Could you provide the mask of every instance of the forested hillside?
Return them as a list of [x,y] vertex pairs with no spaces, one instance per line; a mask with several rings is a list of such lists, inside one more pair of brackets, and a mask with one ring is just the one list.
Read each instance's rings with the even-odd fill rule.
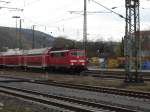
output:
[[[0,27],[0,50],[4,50],[3,49],[8,47],[9,48],[16,48],[20,47],[20,35],[21,33],[21,48],[25,49],[29,49],[32,48],[33,32],[31,29],[22,29],[20,34],[19,33],[19,29],[16,30],[16,28],[2,27]],[[39,48],[43,47],[52,46],[53,40],[54,42],[54,37],[52,37],[52,36],[45,33],[39,31],[35,31],[34,34],[34,36],[35,48]],[[17,37],[16,35],[17,33]]]

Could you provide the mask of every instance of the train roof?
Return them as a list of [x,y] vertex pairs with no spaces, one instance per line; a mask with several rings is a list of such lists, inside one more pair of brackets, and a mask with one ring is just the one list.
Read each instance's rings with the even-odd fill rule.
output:
[[1,52],[0,55],[22,55],[23,53],[23,51],[18,49],[19,48],[15,49],[9,49],[5,52]]
[[52,51],[49,53],[53,53],[64,52],[68,52],[70,50],[58,50],[56,51]]
[[75,51],[84,51],[86,50],[74,49],[70,49],[68,50],[53,50],[49,53],[55,53],[62,52]]
[[51,50],[50,54],[51,53],[56,53],[63,52],[67,52],[71,50],[72,51],[77,51],[75,50],[79,51],[77,50],[81,51],[78,49],[74,49],[64,50],[60,49],[62,50],[52,50],[52,47],[48,47],[46,48],[34,49],[26,50],[12,49],[8,49],[7,52],[0,52],[0,55],[22,55],[23,54],[28,55],[32,54],[30,55],[35,54],[42,54],[47,52]]
[[3,55],[4,52],[0,52],[0,55]]
[[46,52],[47,50],[48,52],[50,48],[51,50],[50,46],[49,48],[45,48],[35,49],[28,50],[24,50],[24,54],[42,54]]

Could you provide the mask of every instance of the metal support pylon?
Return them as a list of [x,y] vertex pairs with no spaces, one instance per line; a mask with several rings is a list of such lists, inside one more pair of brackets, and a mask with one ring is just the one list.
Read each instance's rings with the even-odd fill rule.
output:
[[140,30],[140,21],[139,4],[139,0],[125,0],[126,14],[126,23],[124,44],[125,48],[124,46],[125,64],[125,69],[126,73],[125,82],[143,82],[143,79],[139,73],[139,72],[141,68],[141,62],[140,57],[141,47]]
[[[83,43],[84,47],[83,45],[84,50],[87,51],[87,0],[84,0],[84,12],[83,16],[84,14],[83,23]],[[87,56],[87,52],[86,52],[86,56]]]

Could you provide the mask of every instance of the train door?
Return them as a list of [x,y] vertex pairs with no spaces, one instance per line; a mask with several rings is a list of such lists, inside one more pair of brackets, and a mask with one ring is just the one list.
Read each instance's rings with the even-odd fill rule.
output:
[[50,51],[49,56],[48,62],[49,64],[47,65],[52,66],[53,66],[55,62],[54,53],[51,53]]
[[70,61],[69,63],[69,52],[65,52],[64,57],[64,65],[69,65]]
[[63,55],[65,55],[61,52],[53,52],[53,56],[52,61],[53,59],[53,64],[58,67],[61,66],[62,66],[63,62]]
[[4,65],[3,64],[3,56],[1,54],[0,59],[0,66]]
[[43,54],[42,57],[42,67],[44,67],[44,68],[48,66],[49,62],[49,57],[51,57],[47,54]]

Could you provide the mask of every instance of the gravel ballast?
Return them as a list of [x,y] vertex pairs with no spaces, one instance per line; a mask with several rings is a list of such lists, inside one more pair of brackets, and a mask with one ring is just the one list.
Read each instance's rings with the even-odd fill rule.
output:
[[32,90],[44,93],[55,95],[66,96],[78,98],[83,99],[85,99],[97,102],[105,103],[114,105],[118,105],[120,106],[129,108],[138,110],[138,111],[142,110],[140,111],[150,112],[150,100],[144,99],[135,98],[124,96],[115,95],[104,93],[93,92],[89,91],[73,89],[61,87],[52,86],[48,85],[35,84],[33,83],[21,82],[17,83],[13,82],[14,83],[0,83],[0,85],[4,85],[12,87],[22,88],[23,89]]
[[38,104],[34,102],[22,99],[23,98],[18,98],[8,95],[1,93],[0,94],[0,112],[62,112],[60,108],[52,106],[49,106]]

